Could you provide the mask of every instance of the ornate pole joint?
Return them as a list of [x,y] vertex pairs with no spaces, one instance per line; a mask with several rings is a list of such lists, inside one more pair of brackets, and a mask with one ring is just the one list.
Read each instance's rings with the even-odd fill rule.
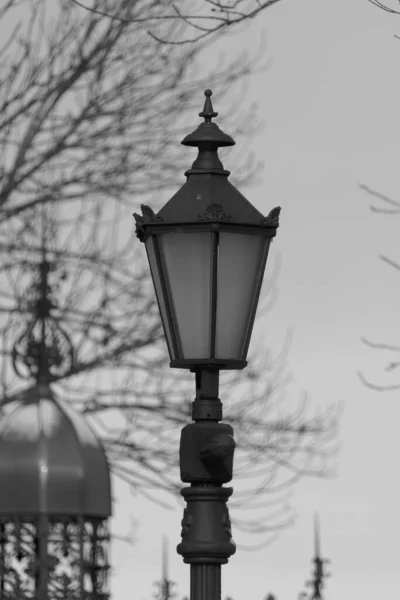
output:
[[230,556],[236,552],[236,546],[232,540],[231,526],[228,509],[226,504],[233,491],[231,487],[226,488],[206,485],[195,485],[181,489],[181,494],[187,503],[182,521],[182,541],[177,547],[177,552],[183,556],[185,563],[194,564],[222,565],[227,563]]
[[205,369],[196,372],[196,398],[193,404],[192,417],[195,422],[187,425],[182,429],[180,445],[180,462],[181,480],[186,483],[215,485],[220,486],[224,483],[231,481],[233,472],[233,458],[235,445],[233,428],[229,424],[217,422],[222,420],[222,404],[218,397],[219,372]]
[[231,425],[217,422],[222,420],[222,404],[218,397],[219,372],[205,369],[196,372],[196,398],[193,404],[192,418],[196,421],[182,428],[180,447],[180,460],[181,480],[192,485],[181,490],[181,494],[187,503],[182,520],[181,542],[177,547],[178,554],[182,555],[184,562],[191,564],[191,600],[221,600],[221,568],[236,551],[236,546],[232,539],[231,526],[227,502],[233,491],[232,487],[222,488],[222,484],[231,481],[233,473],[233,459],[235,444]]

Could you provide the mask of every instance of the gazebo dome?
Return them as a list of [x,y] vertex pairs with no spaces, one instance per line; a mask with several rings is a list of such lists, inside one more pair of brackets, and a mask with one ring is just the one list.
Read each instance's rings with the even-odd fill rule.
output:
[[74,517],[78,516],[105,519],[111,515],[111,500],[109,467],[103,447],[86,420],[64,402],[57,398],[48,384],[39,384],[20,399],[9,404],[7,413],[0,422],[0,517],[9,515],[30,516],[45,515]]

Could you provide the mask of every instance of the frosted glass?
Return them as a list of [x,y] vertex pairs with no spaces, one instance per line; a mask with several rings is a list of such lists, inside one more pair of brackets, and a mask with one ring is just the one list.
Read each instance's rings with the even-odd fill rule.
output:
[[207,358],[210,354],[210,321],[211,299],[211,274],[212,232],[183,232],[175,231],[160,235],[160,247],[164,257],[170,291],[177,320],[184,358]]
[[172,340],[172,333],[169,326],[166,309],[165,300],[163,296],[161,283],[157,266],[154,247],[154,241],[152,236],[149,236],[145,243],[147,253],[154,286],[159,307],[162,322],[171,360],[176,358],[174,354]]
[[267,239],[256,235],[221,232],[220,237],[218,263],[217,303],[216,346],[215,358],[222,358],[241,359],[247,325],[251,315],[252,302],[259,278],[262,256],[262,251]]

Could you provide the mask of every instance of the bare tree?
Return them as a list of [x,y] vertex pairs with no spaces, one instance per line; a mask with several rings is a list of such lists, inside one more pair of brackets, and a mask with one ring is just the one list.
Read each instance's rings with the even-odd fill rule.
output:
[[400,11],[395,10],[382,3],[378,0],[367,0],[371,3],[387,12],[395,14],[400,14]]
[[[374,205],[370,205],[371,212],[390,215],[400,215],[400,202],[392,199],[378,192],[363,184],[359,187],[375,198],[385,203],[391,208],[383,207],[378,207]],[[400,389],[400,384],[388,385],[379,385],[371,383],[364,375],[362,372],[358,372],[360,380],[368,387],[377,391],[390,391]],[[382,342],[373,342],[363,337],[361,338],[364,343],[373,349],[386,350],[396,353],[400,352],[400,346],[389,344]],[[392,259],[384,255],[379,255],[380,260],[381,260],[395,269],[395,270],[400,271],[400,264]],[[400,366],[400,360],[391,360],[386,367],[386,372],[390,372],[396,369]]]
[[[85,3],[78,0],[71,0],[74,4],[95,14],[119,21],[144,24],[146,26],[158,26],[167,22],[178,22],[186,25],[184,33],[188,33],[189,37],[174,39],[175,35],[170,36],[168,31],[166,36],[147,29],[147,33],[155,40],[164,44],[176,45],[189,44],[225,31],[235,25],[246,22],[281,0],[233,0],[225,2],[218,0],[201,0],[197,3],[178,0],[166,6],[159,0],[146,3],[147,13],[137,13],[136,7],[138,3],[125,0],[125,3],[130,10],[121,15],[121,2],[113,0],[93,0]],[[196,32],[193,38],[192,29]]]
[[[73,341],[74,355],[68,372],[49,377],[56,390],[91,420],[104,442],[115,474],[146,496],[163,505],[162,491],[176,493],[181,486],[178,480],[178,456],[179,428],[188,421],[188,406],[194,396],[194,383],[189,373],[170,370],[157,306],[142,247],[132,238],[133,212],[147,196],[154,207],[162,204],[169,189],[176,188],[188,162],[177,141],[187,134],[186,111],[198,112],[199,90],[213,86],[218,91],[218,104],[236,88],[252,70],[255,59],[237,55],[229,66],[218,65],[205,81],[189,79],[198,70],[198,59],[205,42],[182,46],[162,44],[147,34],[141,22],[130,19],[133,9],[146,15],[159,2],[119,2],[120,20],[85,10],[72,1],[10,0],[0,8],[0,25],[11,34],[0,51],[0,146],[2,154],[0,180],[0,281],[1,385],[4,411],[28,387],[14,376],[9,364],[17,359],[25,328],[34,329],[35,286],[31,284],[44,258],[50,269],[53,327],[67,333]],[[262,520],[232,518],[236,525],[269,539],[290,522],[287,493],[301,475],[326,475],[335,446],[338,407],[309,416],[307,399],[284,411],[283,394],[287,376],[283,367],[287,346],[275,360],[265,348],[254,348],[246,371],[223,374],[222,389],[226,418],[235,426],[237,440],[236,477],[252,477],[255,483],[246,494],[237,492],[231,506],[263,508],[268,515]],[[252,108],[243,112],[243,101],[227,114],[226,129],[247,136],[260,127]],[[258,167],[250,157],[235,169],[235,182],[242,185],[252,179]],[[272,277],[261,314],[273,304],[276,273]],[[189,26],[184,19],[167,22],[168,32]],[[225,153],[233,160],[236,153]]]

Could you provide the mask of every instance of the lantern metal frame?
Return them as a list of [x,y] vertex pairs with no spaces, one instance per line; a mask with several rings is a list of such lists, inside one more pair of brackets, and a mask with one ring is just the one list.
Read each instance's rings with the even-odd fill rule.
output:
[[[198,146],[199,154],[191,169],[186,171],[187,181],[157,214],[147,205],[141,204],[142,215],[134,213],[136,221],[136,234],[139,240],[145,243],[153,281],[170,357],[170,368],[188,368],[193,372],[202,369],[226,370],[230,369],[241,370],[247,366],[247,356],[271,241],[279,225],[280,207],[273,208],[267,216],[262,215],[228,180],[230,172],[225,170],[218,156],[217,148],[235,145],[234,140],[220,130],[216,124],[211,122],[211,118],[218,115],[213,110],[210,90],[205,90],[206,99],[203,111],[198,114],[206,119],[195,131],[184,138],[182,145]],[[178,233],[210,233],[212,237],[211,247],[210,308],[209,358],[184,358],[177,317],[172,300],[173,296],[162,249],[159,240],[161,235],[174,232]],[[246,234],[255,235],[265,240],[257,268],[251,304],[238,358],[215,358],[217,307],[218,248],[220,236],[225,233]],[[151,251],[154,255],[155,266],[149,254],[150,237],[152,241]]]
[[[220,233],[224,232],[253,234],[271,239],[276,233],[276,226],[272,225],[255,226],[220,222],[216,220],[211,223],[164,223],[160,221],[143,220],[141,224],[141,241],[145,241],[152,235],[158,275],[165,305],[167,322],[166,321],[157,295],[157,300],[164,329],[169,331],[171,335],[171,340],[166,336],[170,356],[177,356],[169,362],[171,368],[189,368],[192,372],[198,366],[223,370],[234,369],[241,370],[247,366],[247,355],[261,290],[270,245],[265,243],[257,271],[257,281],[243,343],[240,360],[215,358],[217,287],[217,251]],[[210,352],[210,359],[186,359],[180,358],[183,354],[175,310],[171,300],[172,294],[162,253],[159,244],[158,235],[172,231],[178,230],[182,232],[198,232],[211,233],[213,237],[212,246],[211,287]],[[142,209],[149,208],[142,205]],[[152,272],[153,283],[155,277]],[[270,221],[272,224],[273,214]]]

